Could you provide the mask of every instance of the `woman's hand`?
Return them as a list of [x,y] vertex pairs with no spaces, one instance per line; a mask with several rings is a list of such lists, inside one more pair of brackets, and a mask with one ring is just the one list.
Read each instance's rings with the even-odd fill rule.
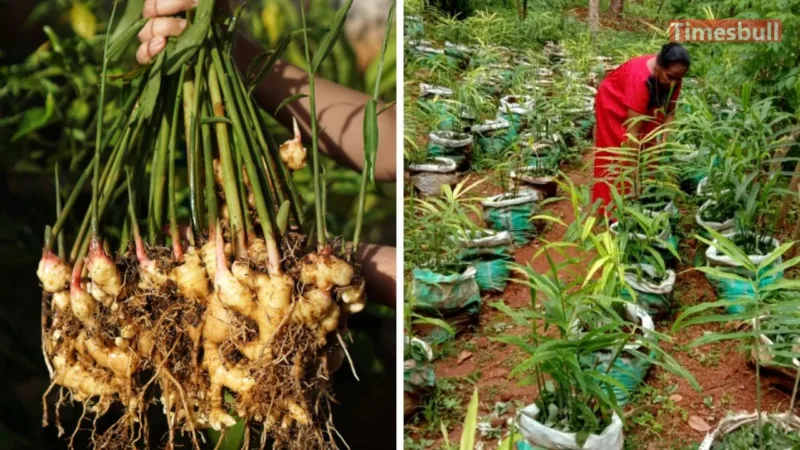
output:
[[137,51],[137,59],[140,64],[147,64],[165,48],[168,37],[179,36],[187,27],[186,19],[172,16],[179,14],[197,6],[199,0],[146,0],[143,9],[143,16],[149,19],[138,35],[141,44]]

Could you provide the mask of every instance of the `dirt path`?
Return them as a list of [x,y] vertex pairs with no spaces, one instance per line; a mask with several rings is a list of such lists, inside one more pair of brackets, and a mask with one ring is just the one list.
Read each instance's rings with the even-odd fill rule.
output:
[[[713,427],[727,412],[752,411],[755,407],[755,370],[749,365],[747,356],[732,343],[720,343],[689,350],[683,347],[707,331],[719,330],[717,326],[699,326],[680,331],[665,349],[695,377],[704,390],[696,393],[687,381],[657,368],[652,369],[636,397],[626,409],[626,449],[662,450],[692,448],[691,444],[700,443],[705,433],[691,428],[687,423],[690,416],[697,416]],[[515,416],[515,409],[534,402],[537,392],[535,386],[522,386],[509,375],[511,369],[522,361],[524,353],[516,348],[491,340],[500,334],[522,334],[528,329],[511,324],[512,320],[489,305],[501,301],[513,309],[527,308],[531,304],[528,287],[512,282],[502,294],[484,296],[479,326],[467,331],[440,349],[441,358],[435,366],[437,380],[444,380],[452,389],[445,393],[450,404],[460,404],[461,408],[453,407],[448,419],[449,441],[458,443],[461,432],[460,425],[474,386],[478,386],[480,399],[479,421],[489,419],[492,430],[482,439],[487,449],[495,448],[498,438],[507,432],[507,422]],[[686,262],[680,267],[674,295],[675,308],[714,300],[713,290],[700,272],[683,272],[691,267],[696,243],[688,240],[681,244],[680,252]],[[546,229],[540,237],[515,252],[515,261],[520,264],[529,264],[538,272],[546,272],[548,267],[543,256],[531,261],[544,241],[558,241],[565,231],[558,225]],[[790,395],[774,385],[777,379],[766,376],[762,379],[763,405],[767,412],[789,407]],[[408,435],[435,441],[429,448],[440,448],[443,441],[439,426],[418,423],[407,426]],[[568,171],[567,175],[577,187],[591,182],[590,157],[585,157],[580,167]],[[545,208],[568,224],[574,220],[570,203],[564,199]],[[486,181],[481,187],[481,195],[497,194],[502,190]],[[489,418],[493,408],[499,403],[508,403],[511,407],[501,415]],[[668,320],[657,324],[657,330],[671,335],[670,328],[675,317],[674,313]]]

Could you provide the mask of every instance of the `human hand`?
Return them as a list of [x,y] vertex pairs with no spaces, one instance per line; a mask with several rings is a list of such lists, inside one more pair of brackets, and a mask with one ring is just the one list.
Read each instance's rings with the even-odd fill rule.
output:
[[138,35],[141,44],[138,49],[136,55],[139,64],[147,64],[166,47],[167,38],[180,35],[187,27],[187,19],[173,16],[187,11],[198,5],[199,0],[146,0],[143,9],[143,17],[149,19]]

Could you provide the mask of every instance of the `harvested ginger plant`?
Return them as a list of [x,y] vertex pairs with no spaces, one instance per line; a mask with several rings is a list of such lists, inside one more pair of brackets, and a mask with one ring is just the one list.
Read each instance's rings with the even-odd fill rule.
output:
[[[165,440],[171,448],[179,434],[198,448],[205,439],[202,429],[223,430],[245,420],[247,433],[259,433],[261,447],[304,449],[335,447],[328,405],[330,372],[342,363],[347,316],[360,311],[365,303],[364,282],[350,252],[336,257],[326,239],[324,224],[317,223],[316,245],[309,246],[290,170],[305,167],[305,152],[296,126],[294,139],[279,147],[271,137],[243,79],[230,56],[228,28],[215,13],[212,1],[203,1],[191,17],[192,26],[131,82],[126,120],[111,129],[98,130],[95,155],[78,180],[52,228],[47,229],[45,245],[37,273],[43,288],[42,317],[43,352],[53,382],[44,397],[44,426],[49,424],[47,395],[57,393],[55,424],[72,444],[78,428],[91,430],[94,448],[136,448],[148,446],[147,408],[163,410],[170,431]],[[66,231],[65,222],[90,176],[93,194],[80,228]],[[64,402],[79,402],[85,411],[77,428],[70,434],[58,422],[58,411]],[[177,191],[188,192],[189,226],[179,224]],[[134,36],[141,22],[106,45],[106,56]],[[94,425],[104,415],[113,416],[113,425],[100,429]],[[75,237],[71,251],[64,247],[64,231]],[[100,230],[113,228],[122,231],[105,238]],[[315,188],[319,190],[319,170],[315,153]],[[318,217],[325,217],[321,201],[317,201]]]

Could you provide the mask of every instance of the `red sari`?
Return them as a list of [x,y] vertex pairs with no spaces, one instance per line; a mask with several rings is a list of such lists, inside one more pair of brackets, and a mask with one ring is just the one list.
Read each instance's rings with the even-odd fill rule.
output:
[[[601,213],[611,200],[610,186],[604,182],[608,177],[608,167],[613,161],[614,155],[603,148],[621,148],[627,139],[627,129],[624,124],[628,119],[628,109],[632,110],[639,114],[650,116],[650,120],[643,123],[640,134],[637,138],[641,139],[665,121],[663,110],[657,111],[653,108],[648,108],[650,97],[647,82],[652,73],[646,64],[654,55],[643,55],[630,60],[620,66],[606,77],[600,84],[595,100],[595,110],[596,122],[595,139],[594,182],[592,194],[592,203],[601,198]],[[681,85],[679,81],[673,91],[669,106],[672,111],[680,93]],[[652,141],[642,145],[653,145]]]

